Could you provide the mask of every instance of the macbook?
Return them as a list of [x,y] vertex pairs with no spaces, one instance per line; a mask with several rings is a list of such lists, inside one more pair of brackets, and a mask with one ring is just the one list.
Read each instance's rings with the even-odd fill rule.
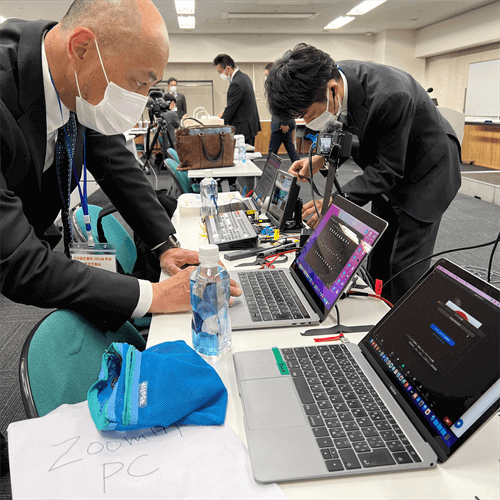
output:
[[301,251],[288,269],[265,269],[250,271],[231,271],[231,277],[239,283],[243,292],[241,297],[235,299],[230,311],[231,324],[233,330],[305,325],[322,322],[327,316],[342,293],[347,290],[359,267],[370,252],[387,226],[386,222],[340,196],[336,196],[327,212],[309,238]]
[[359,345],[348,343],[323,344],[297,348],[285,347],[235,353],[233,357],[244,416],[245,428],[253,472],[256,479],[263,482],[285,481],[410,470],[433,467],[450,459],[499,408],[500,400],[499,362],[500,312],[500,290],[445,259],[440,259],[364,338]]

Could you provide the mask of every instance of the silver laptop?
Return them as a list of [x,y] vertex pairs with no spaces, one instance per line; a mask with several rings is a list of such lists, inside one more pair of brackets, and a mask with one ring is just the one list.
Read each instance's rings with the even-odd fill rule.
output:
[[282,158],[273,153],[269,153],[266,163],[263,168],[262,174],[259,178],[259,180],[255,188],[250,196],[242,200],[247,210],[255,210],[258,215],[264,210],[264,205],[274,184],[277,170],[278,171],[283,161]]
[[236,330],[317,324],[325,319],[338,299],[350,285],[359,267],[370,252],[387,226],[386,222],[340,196],[336,196],[327,212],[309,238],[299,254],[288,269],[270,269],[250,271],[231,271],[231,277],[239,283],[243,292],[242,296],[235,299],[230,311],[232,329]]
[[500,343],[500,290],[446,260],[438,261],[378,324],[365,337],[359,345],[338,343],[327,345],[240,352],[233,355],[253,473],[258,481],[269,482],[412,470],[432,467],[450,458],[500,407],[499,355]]

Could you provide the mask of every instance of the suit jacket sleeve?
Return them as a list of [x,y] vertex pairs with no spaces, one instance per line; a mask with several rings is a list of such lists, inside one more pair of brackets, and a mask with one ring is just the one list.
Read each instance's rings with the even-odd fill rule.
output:
[[222,116],[225,124],[232,124],[240,106],[244,95],[245,91],[241,84],[237,81],[233,81],[229,87],[228,92],[227,101],[227,105]]
[[374,110],[370,110],[363,133],[362,143],[363,151],[372,160],[364,168],[363,173],[350,181],[342,188],[353,202],[362,206],[378,195],[389,192],[403,178],[405,167],[405,161],[411,126],[415,118],[416,106],[412,96],[404,91],[390,93]]
[[87,129],[87,167],[105,193],[124,218],[127,223],[148,247],[152,248],[167,240],[170,235],[175,233],[175,228],[163,207],[159,202],[155,192],[148,180],[136,161],[134,155],[126,148],[125,139],[122,134],[114,136],[106,136]]

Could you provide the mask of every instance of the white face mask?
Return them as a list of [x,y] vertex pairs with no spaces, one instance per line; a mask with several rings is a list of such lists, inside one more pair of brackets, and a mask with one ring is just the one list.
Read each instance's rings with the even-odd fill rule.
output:
[[76,98],[76,112],[78,120],[82,125],[97,131],[105,135],[113,135],[123,133],[132,128],[139,120],[147,103],[148,97],[127,90],[108,80],[102,61],[99,49],[96,40],[96,47],[104,74],[108,83],[103,99],[99,104],[93,105],[82,98],[78,82],[78,78],[75,70],[75,76],[79,94]]
[[[314,119],[305,126],[310,129],[316,131],[321,131],[326,125],[329,121],[337,119],[329,110],[329,97],[331,90],[327,86],[327,102],[326,109],[321,115]],[[340,105],[339,108],[340,110]]]
[[223,72],[224,73],[219,73],[220,76],[223,81],[229,81],[230,79],[228,75],[227,75]]
[[177,91],[177,86],[173,85],[171,87],[170,85],[170,90],[173,94],[174,93]]

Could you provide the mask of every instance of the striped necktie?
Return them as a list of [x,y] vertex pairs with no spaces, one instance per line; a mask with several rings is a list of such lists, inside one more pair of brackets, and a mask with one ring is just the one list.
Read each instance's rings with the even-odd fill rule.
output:
[[72,161],[74,153],[76,141],[76,133],[77,129],[76,124],[75,113],[70,112],[70,117],[68,121],[64,126],[59,128],[56,144],[55,154],[57,175],[59,191],[62,205],[62,219],[63,227],[64,249],[66,255],[70,258],[69,245],[73,240],[72,226],[70,212],[70,201],[73,161]]

